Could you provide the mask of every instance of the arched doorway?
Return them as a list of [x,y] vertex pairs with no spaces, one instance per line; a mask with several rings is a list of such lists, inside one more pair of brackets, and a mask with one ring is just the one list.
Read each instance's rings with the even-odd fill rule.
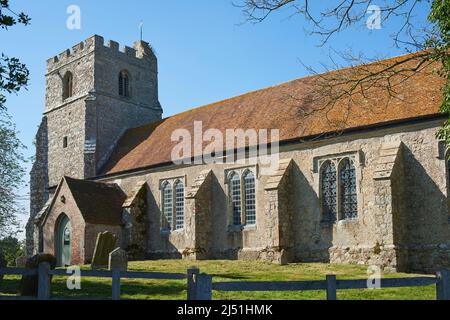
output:
[[56,254],[57,262],[58,266],[67,266],[71,265],[72,258],[71,255],[72,251],[71,244],[72,239],[71,226],[69,218],[64,214],[60,218],[57,227],[55,240]]

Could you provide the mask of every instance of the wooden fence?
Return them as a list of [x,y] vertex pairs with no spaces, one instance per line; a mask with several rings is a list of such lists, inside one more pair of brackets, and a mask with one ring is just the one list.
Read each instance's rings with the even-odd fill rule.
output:
[[[368,280],[337,280],[335,275],[327,275],[325,280],[305,281],[273,282],[247,282],[212,282],[212,276],[205,274],[200,274],[199,269],[190,269],[188,275],[188,300],[212,300],[212,290],[221,291],[238,291],[242,292],[257,291],[298,291],[321,290],[326,290],[326,294],[327,300],[337,300],[337,290],[360,289],[368,289]],[[436,285],[436,294],[437,300],[450,300],[450,271],[446,270],[437,273],[435,277],[416,277],[400,278],[380,279],[380,288],[408,287]]]
[[[338,280],[335,275],[327,275],[325,280],[274,282],[259,281],[233,282],[214,282],[211,275],[201,273],[196,267],[187,270],[187,274],[177,273],[147,272],[125,272],[115,269],[111,271],[93,270],[80,270],[80,276],[89,277],[112,278],[112,300],[119,300],[121,294],[120,287],[121,279],[144,279],[177,280],[187,279],[187,300],[212,300],[212,290],[221,291],[239,291],[243,292],[254,291],[296,291],[325,290],[327,300],[337,300],[337,290],[360,289],[368,289],[368,280],[364,279],[358,280]],[[380,279],[380,288],[406,287],[436,285],[436,294],[437,300],[450,300],[450,270],[442,270],[432,277],[415,277]],[[51,270],[48,263],[42,262],[37,269],[5,268],[0,270],[0,275],[38,275],[38,300],[59,299],[51,296],[51,276],[71,276],[72,274],[63,269]],[[37,299],[33,297],[25,297],[15,296],[13,297],[0,297],[0,300],[9,299]]]

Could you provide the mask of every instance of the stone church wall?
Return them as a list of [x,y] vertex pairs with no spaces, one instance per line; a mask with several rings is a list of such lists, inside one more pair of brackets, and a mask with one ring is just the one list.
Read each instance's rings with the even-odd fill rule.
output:
[[49,185],[48,180],[48,143],[47,139],[48,135],[47,118],[43,117],[36,136],[36,153],[33,165],[30,174],[30,217],[26,227],[26,253],[29,255],[33,255],[39,251],[39,239],[34,240],[35,229],[34,220],[36,216],[43,207],[49,197],[48,188]]
[[[207,258],[264,259],[268,249],[277,245],[289,253],[289,261],[315,261],[379,265],[388,270],[399,268],[406,270],[426,270],[450,263],[449,254],[450,225],[447,208],[447,187],[445,161],[439,154],[439,142],[434,138],[440,122],[423,122],[418,124],[405,125],[342,136],[324,140],[283,147],[281,159],[294,159],[294,166],[289,172],[288,182],[281,185],[277,192],[270,194],[264,190],[270,177],[259,175],[256,183],[257,211],[257,225],[239,232],[230,232],[228,222],[230,218],[227,203],[227,186],[225,182],[225,171],[242,165],[203,165],[155,169],[143,173],[109,179],[117,183],[127,192],[139,181],[145,180],[149,188],[148,200],[149,235],[147,253],[149,257],[163,257],[182,258],[184,250],[192,246],[194,234],[188,234],[183,230],[164,235],[160,233],[161,197],[159,188],[161,180],[184,176],[187,189],[203,170],[212,170],[213,176],[210,187],[212,194],[211,247]],[[322,159],[355,156],[357,176],[358,204],[358,218],[354,220],[342,220],[333,224],[322,222],[319,195],[319,164]],[[394,152],[386,156],[394,162],[390,165],[391,176],[386,179],[376,180],[381,158],[385,152]],[[186,206],[185,221],[193,220],[195,208]],[[269,232],[269,226],[274,223],[279,225],[279,236]],[[278,215],[264,214],[264,209],[277,207]],[[290,223],[290,229],[282,228]]]

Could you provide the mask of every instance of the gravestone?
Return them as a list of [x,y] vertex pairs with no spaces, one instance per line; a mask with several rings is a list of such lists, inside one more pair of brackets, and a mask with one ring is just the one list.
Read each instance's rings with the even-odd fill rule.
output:
[[109,270],[114,270],[112,269],[117,268],[121,270],[119,271],[127,271],[128,261],[128,257],[127,252],[119,247],[112,251],[109,255]]
[[[32,296],[36,297],[38,292],[38,275],[34,275],[30,276],[22,276],[19,292],[20,296]],[[25,268],[30,269],[38,269],[39,264],[42,262],[48,262],[50,265],[50,269],[55,269],[57,262],[56,257],[50,254],[45,254],[41,253],[34,256],[26,260]]]
[[[0,250],[0,268],[6,268],[7,266],[7,262],[5,258],[4,257],[3,253]],[[3,275],[0,275],[0,282],[3,278]]]
[[20,256],[18,257],[17,257],[15,261],[17,269],[18,268],[25,268],[27,260],[27,257],[25,256]]
[[116,248],[116,243],[117,239],[115,235],[110,232],[106,231],[105,232],[99,233],[97,237],[94,253],[91,265],[91,269],[104,269],[108,268],[109,256],[110,252]]

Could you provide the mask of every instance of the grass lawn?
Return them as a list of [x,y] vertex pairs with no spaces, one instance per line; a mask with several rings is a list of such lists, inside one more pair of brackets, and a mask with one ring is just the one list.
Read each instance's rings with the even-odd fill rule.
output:
[[[202,272],[212,275],[215,282],[221,281],[290,281],[313,280],[324,280],[326,274],[335,273],[338,279],[367,279],[367,267],[358,265],[335,265],[316,263],[291,264],[283,266],[262,262],[236,261],[195,261],[173,260],[152,261],[129,262],[129,271],[151,271],[185,273],[188,268],[194,266],[199,267]],[[174,281],[121,279],[121,299],[186,299],[186,280]],[[398,288],[391,288],[376,290],[361,289],[355,290],[340,290],[337,294],[337,299],[348,300],[375,299],[382,300],[386,299],[393,300],[435,300],[435,285],[424,287]],[[95,297],[106,298],[111,297],[111,280],[104,278],[83,278],[81,284],[81,290],[68,290],[66,286],[66,277],[54,277],[52,283],[52,295],[58,297]],[[270,300],[325,299],[325,291],[251,292],[225,292],[213,291],[213,300],[234,300],[238,299],[247,300],[269,299]],[[14,276],[6,276],[0,283],[0,295],[15,295],[19,286],[20,277]],[[383,275],[383,277],[389,278],[415,276],[411,274],[392,273]]]

